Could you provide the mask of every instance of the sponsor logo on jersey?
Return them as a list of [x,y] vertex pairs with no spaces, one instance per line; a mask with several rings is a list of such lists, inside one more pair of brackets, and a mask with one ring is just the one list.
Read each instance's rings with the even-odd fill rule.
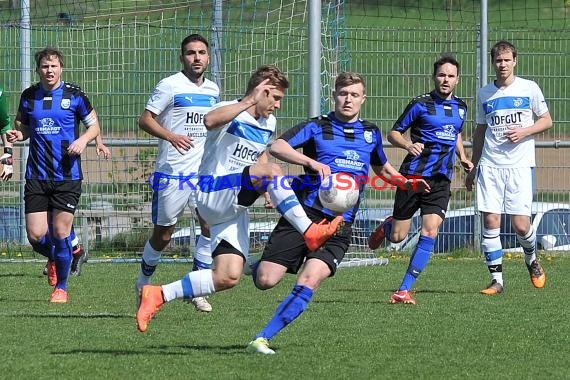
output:
[[253,150],[246,146],[238,143],[232,155],[243,160],[246,160],[250,162],[256,162],[261,153],[263,153],[256,150]]
[[203,123],[204,113],[196,112],[187,112],[186,115],[186,124],[198,124],[202,125]]
[[360,169],[364,164],[363,162],[359,161],[360,157],[357,151],[353,150],[346,150],[342,152],[345,156],[345,158],[336,158],[334,161],[338,166],[343,168]]
[[518,111],[509,114],[501,115],[493,114],[495,115],[489,115],[489,125],[492,126],[509,125],[518,124],[522,124],[522,119],[523,113],[522,111]]
[[346,150],[342,152],[345,155],[346,159],[353,160],[358,160],[360,157],[358,153],[354,150]]
[[456,135],[455,128],[453,124],[448,124],[442,126],[443,131],[436,131],[436,135],[439,139],[448,140],[454,140]]
[[39,120],[40,125],[36,129],[36,133],[43,135],[58,134],[60,130],[60,127],[56,125],[55,124],[54,120],[50,118],[43,118]]

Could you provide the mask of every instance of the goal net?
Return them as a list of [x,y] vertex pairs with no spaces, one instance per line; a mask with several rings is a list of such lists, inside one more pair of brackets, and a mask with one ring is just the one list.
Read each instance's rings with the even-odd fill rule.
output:
[[[278,134],[308,117],[308,23],[308,2],[299,0],[207,1],[202,0],[149,2],[84,0],[52,2],[37,0],[31,6],[30,48],[32,52],[47,46],[58,47],[65,55],[64,80],[79,84],[90,98],[100,117],[104,140],[111,147],[112,157],[109,161],[98,159],[91,147],[83,159],[85,175],[83,194],[76,220],[76,231],[88,249],[105,252],[111,257],[129,258],[140,253],[152,226],[150,220],[150,190],[146,182],[153,170],[157,152],[155,139],[139,130],[137,122],[149,95],[159,80],[180,69],[179,55],[180,41],[190,33],[202,33],[211,43],[211,58],[210,77],[220,85],[223,100],[242,96],[250,73],[263,64],[275,63],[287,74],[291,84],[286,100],[278,115]],[[346,53],[342,34],[344,30],[343,0],[322,1],[321,54],[322,113],[331,108],[331,84],[335,76],[347,66]],[[259,250],[279,215],[273,210],[254,207],[251,214],[252,248]],[[172,256],[191,258],[196,226],[190,214],[180,220],[170,251]],[[362,231],[355,229],[354,243],[346,260],[365,259],[364,264],[376,264],[382,261],[366,248]],[[1,37],[9,42],[11,58],[19,55],[19,29],[4,27]],[[19,95],[18,78],[6,71],[2,73],[4,82],[11,92],[11,110],[15,109]],[[18,4],[11,2],[0,18],[5,25],[19,23],[21,11]],[[16,208],[20,203],[15,187],[5,203]],[[7,243],[13,250],[23,238],[12,236]],[[21,156],[16,164],[19,171],[23,160]],[[290,167],[290,173],[297,173],[300,168]],[[32,72],[32,81],[38,80]]]
[[[29,54],[48,45],[60,48],[65,54],[64,80],[78,83],[90,97],[100,116],[105,141],[110,145],[113,157],[108,161],[97,158],[91,146],[83,156],[85,178],[80,207],[76,215],[76,228],[86,246],[98,254],[116,258],[136,258],[150,234],[150,189],[146,181],[154,168],[157,141],[138,129],[137,121],[152,90],[160,79],[179,70],[179,43],[189,33],[201,33],[212,42],[212,64],[208,75],[220,84],[224,100],[242,95],[248,75],[260,64],[275,63],[290,75],[291,87],[278,115],[278,134],[308,116],[308,2],[297,0],[162,0],[153,2],[126,0],[37,0],[29,2],[3,1],[0,10],[0,38],[4,47],[0,68],[0,82],[8,96],[10,116],[14,116],[23,82],[21,78]],[[367,98],[362,116],[378,124],[385,135],[411,99],[431,88],[432,63],[441,53],[450,52],[461,62],[461,80],[456,92],[468,105],[468,119],[464,125],[463,138],[469,155],[475,115],[474,95],[479,81],[478,68],[488,57],[488,53],[480,56],[480,1],[322,0],[321,5],[321,108],[324,113],[332,106],[330,97],[333,78],[344,69],[363,73],[367,82]],[[568,2],[549,0],[488,2],[489,43],[505,38],[515,43],[521,59],[516,72],[538,82],[544,91],[556,125],[537,137],[536,200],[568,203],[569,176],[559,175],[567,170],[568,120],[563,116],[568,105],[567,53],[570,49]],[[20,174],[24,160],[16,149],[15,177],[3,184],[0,200],[0,258],[35,257],[26,243],[21,195],[23,183]],[[377,254],[366,249],[366,237],[392,208],[393,191],[374,191],[369,188],[365,193],[348,258],[374,259]],[[191,258],[194,226],[192,215],[184,215],[176,231],[181,237],[168,248],[171,258]],[[252,240],[259,251],[266,237],[265,230],[277,220],[277,213],[257,207],[252,210]],[[458,167],[454,173],[450,210],[473,206],[473,193],[464,191],[464,172]],[[403,159],[403,150],[385,146],[389,160],[396,168]],[[21,24],[22,4],[29,4],[30,24]],[[23,37],[29,32],[30,47],[24,48]],[[300,168],[289,167],[289,174],[295,174]],[[32,68],[28,74],[37,81]]]

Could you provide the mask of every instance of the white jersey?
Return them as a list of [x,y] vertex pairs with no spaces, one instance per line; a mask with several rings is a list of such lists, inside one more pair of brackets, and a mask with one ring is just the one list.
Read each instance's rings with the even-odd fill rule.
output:
[[504,89],[497,88],[495,84],[491,83],[481,88],[477,95],[477,124],[486,124],[485,139],[480,164],[485,166],[505,168],[520,167],[535,167],[535,145],[533,136],[528,136],[519,142],[515,143],[510,142],[505,136],[505,131],[514,128],[526,128],[533,125],[535,115],[540,116],[549,111],[542,92],[537,84],[533,81],[515,77],[514,82]]
[[180,174],[187,176],[197,173],[201,158],[203,154],[207,131],[203,123],[204,116],[219,99],[219,88],[215,83],[205,78],[201,86],[197,85],[189,80],[181,71],[160,81],[148,101],[145,109],[157,115],[157,121],[162,127],[180,135],[187,135],[192,137],[194,146],[184,155],[180,154],[168,141],[160,139],[158,145],[158,155],[154,171],[179,179]]
[[[275,132],[276,120],[272,114],[267,118],[256,119],[249,113],[244,111],[224,127],[208,131],[202,162],[199,169],[200,176],[209,176],[218,177],[230,174],[242,173],[244,168],[257,162],[258,158],[265,150]],[[226,102],[220,102],[211,109],[238,102],[238,100]]]
[[[265,150],[275,132],[276,120],[272,114],[267,118],[256,119],[245,110],[225,126],[208,132],[203,158],[199,170],[200,181],[197,196],[197,206],[200,214],[211,226],[212,249],[223,239],[240,248],[242,253],[246,253],[247,247],[245,243],[248,238],[248,230],[247,217],[241,214],[247,214],[247,206],[238,204],[238,195],[241,190],[241,178],[245,167],[255,164],[260,156]],[[226,227],[235,224],[240,233],[238,239],[241,243],[236,242],[229,229],[217,228],[224,223]],[[218,103],[214,108],[238,102],[237,101]]]

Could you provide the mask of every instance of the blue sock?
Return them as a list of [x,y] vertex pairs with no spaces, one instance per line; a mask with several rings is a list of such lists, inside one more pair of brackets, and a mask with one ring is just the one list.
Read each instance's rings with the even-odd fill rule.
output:
[[399,290],[410,290],[413,284],[428,263],[432,251],[435,244],[435,239],[421,234],[419,240],[410,260],[410,262]]
[[294,320],[306,309],[313,295],[313,290],[307,287],[299,285],[295,285],[292,291],[281,303],[278,307],[275,314],[265,327],[255,338],[263,337],[270,340],[273,337]]
[[57,277],[57,281],[56,288],[66,289],[67,279],[69,274],[72,258],[72,252],[71,241],[69,237],[62,239],[54,239],[54,252],[56,268]]
[[34,251],[46,257],[50,260],[54,260],[53,245],[52,239],[49,234],[46,234],[36,242],[30,241],[30,243]]

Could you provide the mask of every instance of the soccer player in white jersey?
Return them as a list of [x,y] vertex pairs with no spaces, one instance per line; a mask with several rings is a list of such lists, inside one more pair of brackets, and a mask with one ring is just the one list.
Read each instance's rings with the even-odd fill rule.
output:
[[[143,286],[151,282],[151,278],[160,260],[162,251],[169,243],[179,217],[187,206],[195,209],[195,191],[198,180],[197,172],[203,154],[207,131],[203,123],[204,116],[219,99],[219,87],[204,76],[209,63],[209,45],[205,38],[197,34],[191,34],[182,40],[180,60],[183,66],[182,71],[161,80],[150,97],[139,120],[139,125],[141,129],[158,138],[158,155],[154,172],[148,183],[153,187],[152,210],[153,233],[144,248],[139,275],[135,288],[138,308],[140,301],[140,293]],[[212,261],[210,248],[209,227],[197,213],[201,229],[201,233],[196,244],[193,262],[193,270],[210,268]],[[213,308],[204,297],[196,297],[191,300],[198,311],[210,312]]]
[[[514,69],[517,63],[517,52],[512,42],[500,41],[491,48],[491,58],[496,74],[495,81],[481,88],[477,95],[477,127],[473,137],[473,164],[478,165],[477,176],[477,207],[483,215],[483,225],[482,247],[488,269],[491,275],[491,282],[481,293],[487,295],[495,295],[503,292],[502,258],[503,254],[500,238],[501,213],[510,215],[512,226],[525,253],[524,258],[533,286],[537,288],[545,287],[546,275],[536,256],[536,234],[530,220],[533,195],[533,173],[535,165],[535,152],[534,135],[543,132],[552,126],[552,120],[542,91],[535,82],[514,75]],[[475,170],[466,177],[466,186],[469,191],[473,188]]]
[[164,303],[179,298],[190,299],[229,289],[238,284],[249,254],[249,220],[248,209],[260,195],[264,194],[266,207],[274,207],[303,235],[308,249],[314,252],[337,232],[343,221],[342,216],[326,218],[318,224],[312,222],[303,209],[281,168],[277,164],[269,162],[266,150],[275,132],[276,119],[272,114],[280,105],[289,84],[287,78],[276,66],[268,65],[257,69],[250,78],[245,95],[242,99],[218,104],[206,116],[204,122],[208,132],[205,151],[199,171],[200,179],[197,202],[200,215],[210,224],[213,263],[213,269],[190,272],[180,280],[161,286],[143,286],[141,302],[136,318],[138,330],[145,333],[150,320]]

